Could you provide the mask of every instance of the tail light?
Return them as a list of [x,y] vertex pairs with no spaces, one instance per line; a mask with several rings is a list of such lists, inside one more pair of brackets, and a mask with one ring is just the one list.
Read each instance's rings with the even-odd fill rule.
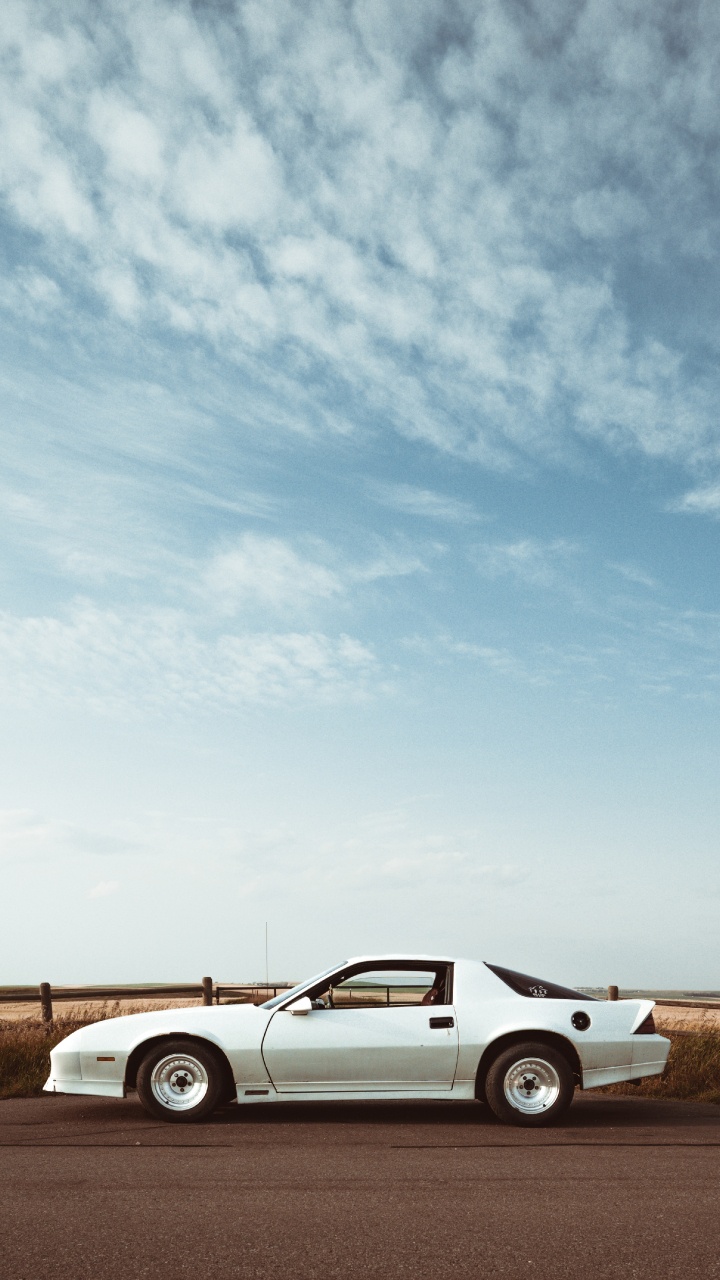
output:
[[652,1010],[635,1031],[634,1034],[656,1034],[656,1029]]

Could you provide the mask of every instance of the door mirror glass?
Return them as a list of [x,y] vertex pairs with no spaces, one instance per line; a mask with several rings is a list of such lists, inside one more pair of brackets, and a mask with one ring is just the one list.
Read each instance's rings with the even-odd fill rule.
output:
[[311,1011],[313,1006],[311,1001],[307,996],[303,996],[287,1007],[287,1011],[294,1015],[306,1015]]

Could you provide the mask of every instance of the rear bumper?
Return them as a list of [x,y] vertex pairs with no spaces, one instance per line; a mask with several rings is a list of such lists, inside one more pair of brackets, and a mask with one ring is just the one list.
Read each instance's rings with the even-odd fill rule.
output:
[[610,1084],[639,1079],[647,1076],[658,1075],[662,1073],[666,1064],[665,1060],[636,1065],[628,1064],[612,1067],[596,1068],[583,1072],[582,1083],[582,1089],[588,1089],[602,1087]]
[[633,1074],[631,1078],[639,1078],[646,1075],[659,1074],[664,1068],[667,1062],[672,1042],[666,1037],[656,1034],[648,1036],[634,1036],[633,1041],[633,1051],[632,1056]]
[[588,1089],[625,1081],[630,1081],[661,1074],[666,1066],[671,1044],[670,1040],[665,1037],[657,1035],[643,1036],[634,1036],[629,1046],[628,1061],[619,1064],[594,1068],[583,1071],[582,1088]]

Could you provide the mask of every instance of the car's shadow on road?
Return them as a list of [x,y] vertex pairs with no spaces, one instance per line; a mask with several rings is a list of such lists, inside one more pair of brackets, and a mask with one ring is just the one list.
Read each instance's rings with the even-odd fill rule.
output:
[[[448,1102],[421,1102],[315,1102],[264,1104],[255,1106],[231,1105],[216,1113],[208,1123],[212,1125],[269,1126],[295,1124],[323,1126],[364,1126],[368,1125],[410,1127],[414,1126],[495,1129],[507,1132],[507,1127],[498,1120],[488,1106],[477,1102]],[[706,1124],[708,1117],[715,1117],[720,1124],[720,1108],[663,1100],[603,1094],[585,1095],[578,1092],[566,1116],[553,1126],[552,1130],[595,1130],[609,1127],[651,1127],[659,1122],[689,1124],[695,1119]]]
[[21,1145],[97,1145],[183,1147],[243,1146],[243,1135],[254,1145],[301,1144],[316,1141],[333,1145],[375,1143],[389,1147],[456,1147],[533,1145],[574,1146],[586,1143],[602,1146],[720,1145],[720,1106],[607,1093],[578,1091],[566,1116],[556,1125],[538,1128],[503,1125],[486,1105],[476,1102],[290,1102],[248,1105],[228,1104],[202,1123],[168,1124],[148,1116],[134,1092],[124,1100],[47,1094],[40,1098],[7,1100],[0,1109],[0,1146],[14,1145],[15,1135],[22,1135]]

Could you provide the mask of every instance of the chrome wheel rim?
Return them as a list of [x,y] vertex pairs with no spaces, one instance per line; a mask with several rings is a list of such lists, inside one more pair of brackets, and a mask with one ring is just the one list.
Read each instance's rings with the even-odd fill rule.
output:
[[150,1084],[153,1096],[163,1107],[175,1111],[189,1110],[197,1106],[206,1095],[209,1083],[207,1072],[202,1063],[191,1055],[172,1054],[160,1059],[153,1068]]
[[536,1114],[548,1109],[557,1099],[560,1093],[561,1084],[559,1076],[555,1068],[545,1060],[537,1058],[521,1060],[513,1064],[507,1072],[504,1081],[504,1092],[506,1100],[515,1110],[528,1115]]

